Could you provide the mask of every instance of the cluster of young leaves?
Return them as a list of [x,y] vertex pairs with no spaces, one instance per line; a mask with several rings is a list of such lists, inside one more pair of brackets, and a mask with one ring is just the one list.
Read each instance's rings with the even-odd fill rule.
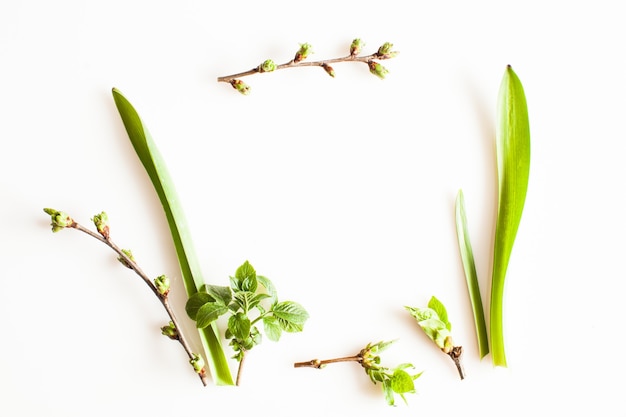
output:
[[436,297],[432,296],[426,308],[412,307],[405,306],[405,308],[417,321],[419,325],[429,338],[445,353],[449,353],[453,346],[453,340],[451,334],[452,326],[448,319],[447,311],[444,305]]
[[[300,332],[309,316],[306,310],[298,303],[291,301],[278,301],[276,289],[271,281],[266,277],[259,275],[247,260],[236,270],[235,275],[230,277],[230,287],[226,286],[205,285],[200,291],[189,298],[186,305],[186,310],[189,317],[195,321],[198,328],[204,328],[210,325],[223,315],[229,314],[225,336],[230,341],[230,345],[236,353],[233,358],[240,362],[243,360],[245,353],[260,343],[262,338],[256,323],[262,322],[264,332],[268,339],[275,341],[279,340],[283,332]],[[255,311],[257,316],[251,317]]]
[[414,369],[413,365],[409,363],[400,364],[394,368],[389,368],[380,366],[380,357],[378,354],[388,348],[394,341],[382,341],[375,344],[370,343],[360,352],[361,364],[374,384],[381,382],[386,401],[391,406],[395,405],[395,395],[398,394],[407,405],[405,394],[411,394],[416,392],[414,384],[414,381],[421,376],[422,372],[411,375],[405,369]]

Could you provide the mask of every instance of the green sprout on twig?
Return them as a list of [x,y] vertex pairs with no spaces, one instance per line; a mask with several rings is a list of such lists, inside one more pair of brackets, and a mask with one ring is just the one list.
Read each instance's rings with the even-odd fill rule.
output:
[[427,308],[404,307],[417,321],[419,325],[429,338],[445,353],[454,361],[461,380],[465,379],[465,373],[461,361],[462,352],[463,350],[461,346],[454,346],[454,342],[451,335],[452,326],[448,319],[447,311],[445,307],[434,295],[430,300]]
[[43,209],[51,218],[52,231],[57,232],[63,229],[74,229],[82,232],[109,246],[118,256],[118,260],[126,267],[134,271],[148,286],[157,297],[165,309],[169,318],[169,323],[161,328],[162,334],[173,340],[178,341],[184,349],[194,370],[199,376],[204,386],[208,385],[208,377],[202,356],[192,351],[190,344],[182,333],[178,331],[181,327],[170,305],[169,298],[170,286],[169,279],[164,275],[160,275],[153,280],[141,269],[128,249],[122,249],[111,240],[109,223],[107,214],[103,212],[93,216],[92,221],[96,227],[97,233],[83,226],[74,220],[71,216],[64,212],[49,208]]
[[[195,321],[198,328],[204,328],[212,324],[222,315],[229,314],[225,335],[226,339],[230,339],[230,345],[236,353],[234,357],[239,363],[239,367],[236,379],[236,385],[240,384],[241,373],[246,355],[254,346],[261,343],[261,333],[255,324],[262,323],[265,334],[271,341],[278,341],[283,332],[300,332],[309,316],[306,310],[298,303],[291,301],[278,301],[276,289],[271,281],[266,277],[258,275],[250,263],[247,261],[237,269],[234,277],[230,277],[230,287],[210,285],[206,285],[198,292],[190,297],[186,305],[186,310],[189,317]],[[253,311],[259,314],[255,317],[250,317]]]
[[405,394],[411,394],[416,392],[414,384],[414,381],[421,376],[422,372],[411,375],[405,369],[414,368],[413,364],[407,363],[399,365],[394,368],[384,367],[380,365],[381,360],[378,354],[388,348],[395,341],[381,342],[374,344],[370,343],[357,354],[352,356],[323,360],[315,359],[304,362],[298,362],[293,365],[297,368],[306,367],[321,369],[327,365],[332,363],[343,362],[357,362],[363,367],[366,373],[374,384],[381,383],[386,401],[391,406],[395,406],[395,394],[399,395],[406,404]]
[[385,78],[389,72],[385,67],[380,64],[377,60],[384,60],[396,57],[400,52],[394,51],[392,43],[386,42],[378,48],[376,52],[365,56],[361,56],[362,49],[365,44],[362,40],[357,38],[353,40],[350,46],[348,55],[343,57],[317,61],[305,61],[313,53],[313,49],[311,45],[307,43],[301,44],[293,59],[282,64],[277,64],[271,59],[267,59],[257,66],[247,71],[225,76],[218,77],[217,81],[228,83],[240,93],[246,95],[250,93],[250,86],[239,79],[239,78],[256,74],[274,72],[278,70],[289,68],[308,67],[320,67],[331,77],[335,78],[335,71],[331,64],[346,62],[360,62],[367,65],[370,73],[381,79]]

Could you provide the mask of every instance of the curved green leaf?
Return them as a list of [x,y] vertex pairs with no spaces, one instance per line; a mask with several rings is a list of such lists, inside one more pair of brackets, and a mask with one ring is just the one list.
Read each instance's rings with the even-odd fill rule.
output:
[[489,353],[488,335],[486,326],[484,310],[482,302],[475,264],[473,252],[468,230],[463,191],[459,190],[457,196],[455,209],[456,215],[456,228],[459,247],[469,293],[474,319],[480,358],[482,358]]
[[[150,134],[136,111],[129,101],[122,95],[120,91],[114,88],[112,92],[115,103],[131,142],[153,185],[163,207],[177,254],[183,280],[188,296],[195,294],[200,287],[204,284],[182,208],[180,204],[173,182],[170,177],[165,163],[152,139]],[[201,339],[206,352],[210,371],[216,384],[221,385],[230,385],[234,384],[221,343],[217,327],[215,323],[200,332]]]
[[492,359],[495,366],[507,366],[504,346],[503,327],[503,300],[505,276],[524,207],[528,184],[530,164],[530,133],[527,106],[524,90],[520,80],[510,66],[507,66],[500,88],[498,100],[496,135],[496,146],[498,177],[498,202],[493,261],[490,314],[491,341]]

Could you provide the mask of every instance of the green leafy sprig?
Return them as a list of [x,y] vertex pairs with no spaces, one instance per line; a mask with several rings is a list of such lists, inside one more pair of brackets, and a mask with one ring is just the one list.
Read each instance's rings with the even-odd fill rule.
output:
[[177,340],[181,344],[188,356],[190,363],[204,385],[208,385],[208,377],[202,356],[192,351],[191,347],[184,334],[179,331],[181,327],[169,303],[170,283],[168,276],[161,275],[151,279],[139,266],[130,250],[121,248],[111,240],[108,216],[104,211],[93,216],[92,221],[96,227],[97,233],[83,226],[77,222],[67,213],[46,207],[43,211],[50,216],[52,231],[57,232],[64,229],[72,229],[80,231],[107,245],[116,253],[121,264],[135,272],[148,286],[157,297],[165,309],[169,317],[169,323],[161,328],[162,334],[173,340]]
[[447,354],[454,362],[462,381],[465,377],[465,372],[461,362],[461,358],[463,350],[461,346],[455,346],[451,333],[452,325],[448,319],[447,311],[445,307],[436,297],[432,296],[426,308],[412,307],[405,306],[405,308],[417,321],[420,327],[431,340],[439,347],[441,351]]
[[312,46],[308,43],[301,44],[293,59],[283,64],[277,64],[271,59],[267,59],[257,66],[250,70],[231,75],[218,77],[217,81],[228,83],[240,93],[246,95],[250,93],[250,86],[239,79],[241,78],[255,74],[274,72],[281,69],[305,67],[320,67],[331,77],[335,78],[335,71],[331,64],[346,62],[360,62],[367,65],[370,73],[381,79],[385,78],[389,72],[385,67],[380,64],[377,60],[384,60],[394,58],[400,53],[393,50],[393,43],[386,42],[378,48],[376,52],[366,56],[360,56],[362,49],[365,44],[362,40],[357,38],[353,40],[350,46],[348,55],[343,57],[317,61],[305,61],[313,52]]
[[283,332],[300,332],[309,316],[306,310],[298,303],[291,301],[278,301],[276,289],[272,282],[266,277],[259,275],[247,260],[236,270],[235,275],[230,277],[230,287],[224,286],[206,285],[198,292],[190,297],[186,305],[186,310],[189,317],[195,321],[198,328],[204,328],[211,325],[220,317],[229,314],[225,338],[230,340],[230,345],[236,353],[233,358],[240,362],[235,385],[239,385],[243,365],[247,352],[260,343],[262,338],[257,323],[262,323],[265,334],[270,341],[278,341]]
[[381,383],[384,395],[387,402],[390,406],[395,406],[395,395],[399,395],[407,405],[407,401],[405,395],[416,393],[414,381],[422,375],[422,371],[416,374],[409,374],[406,369],[414,369],[413,365],[409,363],[401,364],[393,368],[384,367],[380,365],[381,361],[379,354],[396,341],[382,341],[374,344],[368,343],[358,354],[351,356],[323,360],[315,359],[304,362],[298,362],[293,365],[297,368],[306,367],[321,369],[327,365],[332,363],[343,362],[356,362],[361,364],[369,378],[374,384]]

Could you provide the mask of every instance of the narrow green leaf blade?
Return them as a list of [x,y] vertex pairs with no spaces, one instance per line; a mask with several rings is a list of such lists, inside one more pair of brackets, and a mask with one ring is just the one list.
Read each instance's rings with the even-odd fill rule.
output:
[[488,335],[487,330],[483,305],[479,287],[474,257],[468,230],[466,212],[463,192],[460,189],[457,195],[455,208],[456,220],[456,229],[460,253],[464,269],[469,295],[473,313],[480,359],[489,353]]
[[[153,185],[163,207],[177,254],[183,280],[188,296],[195,294],[200,287],[204,284],[182,208],[179,202],[173,182],[170,177],[165,163],[152,139],[150,134],[132,104],[122,95],[120,91],[114,88],[112,92],[115,103],[131,142]],[[205,349],[209,367],[215,383],[219,385],[230,385],[234,384],[218,334],[218,327],[214,324],[200,331],[201,340]]]
[[498,174],[498,204],[494,246],[490,314],[491,346],[493,365],[507,367],[504,344],[503,325],[503,302],[505,278],[513,246],[520,222],[526,198],[530,167],[530,132],[526,98],[522,83],[509,65],[505,72],[500,88],[498,100],[496,135],[496,147]]

